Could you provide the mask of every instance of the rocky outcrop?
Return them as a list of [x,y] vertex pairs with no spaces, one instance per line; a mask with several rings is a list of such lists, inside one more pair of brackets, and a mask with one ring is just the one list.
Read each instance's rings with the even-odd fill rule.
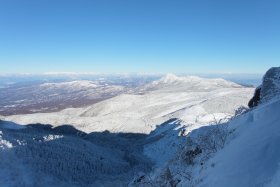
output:
[[269,69],[264,76],[263,79],[262,87],[261,92],[261,102],[266,102],[270,100],[275,97],[279,97],[280,95],[280,67],[272,67],[274,68]]
[[263,78],[262,84],[258,87],[257,87],[254,95],[252,99],[249,101],[248,106],[251,108],[256,106],[260,103],[264,103],[276,97],[279,97],[280,95],[280,67],[272,67],[274,68],[270,68],[265,74]]
[[255,91],[253,98],[249,101],[248,106],[251,108],[255,107],[259,104],[260,100],[261,86],[258,86]]

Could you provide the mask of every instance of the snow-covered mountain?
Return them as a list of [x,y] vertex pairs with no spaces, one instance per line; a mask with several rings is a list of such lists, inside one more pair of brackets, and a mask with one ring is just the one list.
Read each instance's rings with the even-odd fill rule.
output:
[[[245,87],[219,79],[204,79],[197,77],[178,77],[170,74],[159,80],[139,88],[141,94],[123,94],[87,107],[67,109],[60,112],[42,114],[18,115],[1,117],[0,128],[0,186],[139,186],[143,187],[156,186],[165,186],[169,187],[178,186],[213,186],[217,187],[232,186],[248,187],[261,186],[279,186],[279,155],[278,147],[280,131],[278,127],[280,120],[279,114],[280,106],[278,80],[274,73],[269,73],[264,77],[259,105],[251,109],[244,108],[254,93],[254,89]],[[267,86],[272,82],[267,79],[272,80],[274,86]],[[33,124],[29,123],[40,123],[52,125]],[[264,93],[269,93],[269,97],[265,97]]]
[[197,124],[201,125],[208,124],[213,121],[229,117],[234,114],[236,108],[242,105],[246,106],[249,99],[253,93],[253,88],[249,88],[243,87],[234,83],[219,79],[205,79],[197,77],[179,77],[170,74],[143,87],[141,94],[124,94],[115,97],[84,108],[67,109],[60,112],[52,113],[40,113],[25,115],[20,115],[8,116],[2,119],[9,121],[14,121],[20,124],[40,123],[45,124],[50,124],[57,126],[65,124],[69,124],[82,131],[88,132],[109,130],[111,132],[124,132],[149,133],[156,128],[157,125],[166,121],[172,118],[177,118],[182,120],[189,124],[193,125]]
[[[259,105],[253,109],[241,112],[228,122],[216,125],[193,129],[188,133],[184,142],[182,144],[176,137],[176,132],[181,128],[185,128],[180,121],[175,121],[165,124],[166,129],[164,137],[156,143],[145,147],[146,155],[160,163],[163,159],[164,164],[160,164],[158,168],[152,172],[144,175],[137,176],[130,184],[132,186],[177,186],[222,187],[226,186],[231,187],[252,187],[259,186],[276,187],[280,185],[280,170],[279,166],[280,158],[279,144],[280,132],[280,118],[279,114],[280,108],[280,104],[279,93],[280,89],[279,82],[279,73],[280,68],[273,68],[268,71],[263,79],[263,84],[260,86],[262,90],[261,101]],[[179,149],[174,149],[174,145],[181,148]],[[266,97],[265,93],[269,93],[269,97]]]
[[196,76],[179,77],[173,74],[170,73],[158,80],[154,81],[148,85],[144,86],[144,90],[158,90],[162,91],[164,90],[177,92],[178,91],[184,91],[188,90],[197,91],[209,91],[220,88],[241,88],[242,86],[232,82],[224,80],[225,79],[211,79],[203,78]]

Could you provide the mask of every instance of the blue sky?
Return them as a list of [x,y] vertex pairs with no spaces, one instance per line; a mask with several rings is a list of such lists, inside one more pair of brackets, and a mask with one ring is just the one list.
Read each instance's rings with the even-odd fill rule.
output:
[[133,72],[162,73],[166,72],[183,73],[262,73],[272,66],[280,66],[280,0],[274,0],[148,0],[23,0],[0,0],[0,73],[19,73],[66,72],[100,72],[111,73]]

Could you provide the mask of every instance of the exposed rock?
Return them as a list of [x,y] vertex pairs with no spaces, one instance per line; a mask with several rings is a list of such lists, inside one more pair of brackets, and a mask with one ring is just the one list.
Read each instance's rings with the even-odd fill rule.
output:
[[260,86],[256,88],[253,98],[250,100],[248,104],[249,108],[251,108],[255,107],[259,104],[260,100],[261,86]]

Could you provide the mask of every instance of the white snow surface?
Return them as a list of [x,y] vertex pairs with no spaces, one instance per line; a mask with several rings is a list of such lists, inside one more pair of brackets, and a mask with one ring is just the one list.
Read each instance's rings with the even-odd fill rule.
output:
[[[275,98],[269,102],[263,104],[238,116],[223,124],[206,126],[189,126],[177,120],[166,124],[160,127],[148,137],[155,142],[145,145],[144,153],[155,161],[157,166],[151,173],[145,174],[145,178],[138,178],[130,183],[130,186],[146,187],[159,186],[166,186],[170,187],[175,184],[178,187],[263,187],[276,187],[280,186],[280,152],[279,148],[280,136],[280,118],[279,114],[280,108],[280,99]],[[184,138],[178,134],[182,129],[186,129],[187,133]],[[196,149],[202,151],[195,153]]]
[[150,133],[158,124],[162,123],[171,118],[177,118],[189,124],[206,124],[233,114],[235,109],[242,105],[246,105],[254,90],[250,88],[243,87],[234,83],[219,79],[206,79],[198,77],[178,77],[169,73],[168,75],[157,81],[152,82],[143,88],[144,94],[139,95],[133,94],[124,94],[98,103],[84,108],[72,108],[53,113],[39,113],[24,115],[18,115],[2,117],[2,119],[15,122],[23,125],[33,123],[50,124],[54,126],[59,126],[65,124],[69,124],[82,131],[86,132],[101,131],[108,130],[112,132],[121,132]]
[[[280,168],[279,166],[280,162],[280,151],[279,147],[280,137],[280,118],[279,114],[280,108],[280,100],[273,100],[273,101],[260,106],[256,109],[231,121],[229,125],[230,129],[235,129],[235,138],[233,138],[225,148],[218,152],[213,158],[209,160],[208,165],[204,171],[200,174],[200,178],[204,181],[198,186],[211,186],[222,187],[226,186],[230,187],[271,186],[279,186],[280,184],[279,178]],[[210,167],[210,164],[214,164],[214,167]]]

